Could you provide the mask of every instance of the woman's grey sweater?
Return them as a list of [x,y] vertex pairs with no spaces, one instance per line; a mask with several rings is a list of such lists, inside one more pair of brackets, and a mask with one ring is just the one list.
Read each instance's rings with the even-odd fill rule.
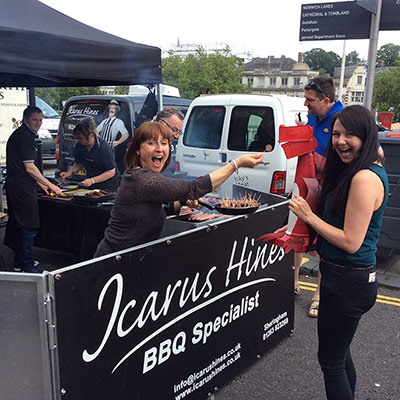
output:
[[155,173],[145,168],[138,169],[127,169],[122,178],[115,200],[108,226],[105,231],[105,237],[99,244],[97,250],[97,256],[108,254],[153,240],[158,238],[164,224],[166,215],[162,205],[175,201],[185,201],[189,199],[196,199],[212,191],[211,180],[209,174],[192,181],[165,177],[159,173]]

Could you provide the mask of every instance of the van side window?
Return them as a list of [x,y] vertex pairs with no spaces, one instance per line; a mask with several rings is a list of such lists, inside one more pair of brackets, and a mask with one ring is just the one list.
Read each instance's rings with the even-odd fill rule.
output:
[[185,133],[183,141],[184,145],[187,146],[199,148],[217,149],[220,147],[221,143],[222,130],[226,111],[225,107],[221,106],[199,106],[193,108],[191,112],[185,128]]
[[228,149],[238,151],[247,151],[262,152],[266,150],[266,146],[270,145],[269,151],[273,150],[275,146],[275,125],[272,107],[270,107],[236,106],[232,111],[228,141]]

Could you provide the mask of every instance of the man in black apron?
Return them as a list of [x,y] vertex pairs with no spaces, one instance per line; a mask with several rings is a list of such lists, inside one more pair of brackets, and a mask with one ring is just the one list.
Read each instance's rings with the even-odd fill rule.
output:
[[42,123],[42,111],[37,107],[28,105],[23,114],[23,125],[13,132],[7,142],[6,153],[6,162],[7,170],[6,187],[7,205],[9,218],[7,224],[4,243],[14,251],[14,270],[32,273],[42,273],[34,265],[32,249],[34,237],[39,226],[39,214],[37,192],[37,184],[47,193],[52,191],[61,196],[62,191],[43,176],[37,166],[37,146],[35,139]]

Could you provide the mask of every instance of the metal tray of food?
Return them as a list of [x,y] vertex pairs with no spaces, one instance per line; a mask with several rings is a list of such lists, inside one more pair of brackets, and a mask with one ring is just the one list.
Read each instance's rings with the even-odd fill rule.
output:
[[71,201],[72,199],[72,195],[64,194],[64,193],[61,195],[56,195],[55,193],[51,193],[48,195],[42,195],[41,198],[49,199],[53,200],[66,201]]
[[247,195],[238,199],[223,198],[225,199],[215,198],[210,198],[204,197],[199,200],[199,204],[206,207],[211,210],[217,210],[219,213],[229,215],[240,215],[249,214],[254,212],[260,207],[259,199],[255,199],[255,195]]
[[83,190],[73,194],[73,202],[84,204],[94,204],[106,202],[114,199],[116,192],[109,192],[104,190],[98,189],[94,190],[89,190],[83,191]]
[[222,214],[231,215],[243,215],[252,213],[256,211],[259,207],[260,206],[248,206],[228,207],[216,205],[215,209]]

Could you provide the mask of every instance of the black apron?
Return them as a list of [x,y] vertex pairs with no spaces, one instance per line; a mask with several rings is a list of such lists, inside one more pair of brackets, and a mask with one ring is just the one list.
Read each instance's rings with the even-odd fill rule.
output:
[[14,249],[16,237],[15,238],[16,229],[37,229],[40,225],[36,182],[29,176],[20,177],[7,178],[6,187],[6,191],[8,214],[9,217],[7,223],[5,235],[4,244]]

